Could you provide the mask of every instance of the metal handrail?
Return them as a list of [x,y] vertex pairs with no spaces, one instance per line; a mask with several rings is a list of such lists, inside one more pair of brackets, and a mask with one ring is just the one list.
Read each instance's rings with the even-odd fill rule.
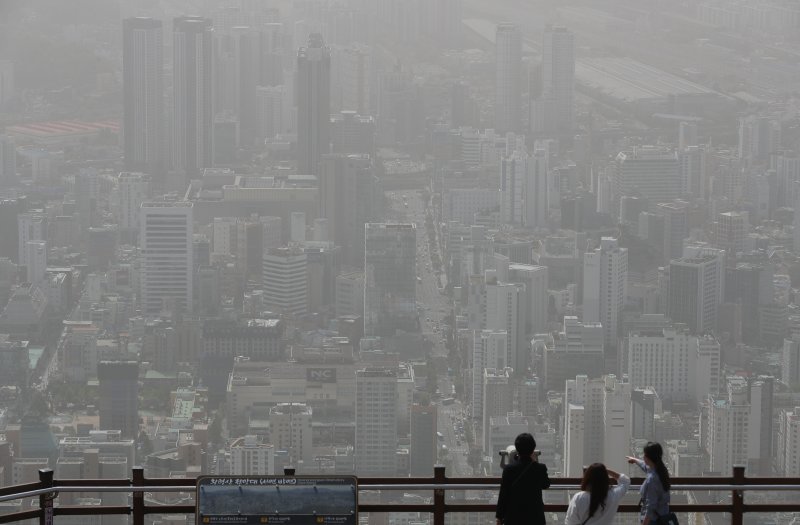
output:
[[[192,492],[196,491],[196,485],[174,486],[133,486],[71,485],[69,486],[55,486],[0,496],[0,502],[3,502],[54,493],[73,493],[86,492],[109,493],[161,493]],[[392,484],[382,483],[362,483],[358,485],[359,491],[379,491],[440,490],[496,490],[499,486],[499,480],[495,483],[477,483],[473,484],[455,483],[396,483]],[[678,491],[800,491],[800,484],[673,484],[670,489]],[[552,484],[548,490],[580,490],[580,486],[576,484]],[[641,486],[633,483],[630,488],[634,490]]]

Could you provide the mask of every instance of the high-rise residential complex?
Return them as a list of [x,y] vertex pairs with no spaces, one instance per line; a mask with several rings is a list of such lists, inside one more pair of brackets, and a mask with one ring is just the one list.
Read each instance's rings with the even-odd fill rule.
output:
[[308,46],[300,48],[297,58],[297,168],[299,174],[316,174],[321,156],[330,152],[330,119],[331,115],[330,102],[331,60],[330,49],[325,45],[322,35],[316,33],[309,36]]
[[397,408],[398,382],[396,369],[368,367],[356,371],[355,442],[355,469],[357,474],[363,476],[394,476],[397,471],[397,426],[398,412]]
[[162,21],[150,18],[139,17],[124,19],[123,24],[123,70],[124,116],[123,143],[126,169],[133,171],[143,171],[154,174],[165,167],[166,139],[164,130],[163,33]]
[[213,56],[212,21],[206,18],[194,17],[178,17],[173,22],[173,127],[172,162],[175,169],[185,173],[188,178],[199,175],[205,167],[212,167],[213,141]]
[[542,97],[553,105],[553,131],[560,133],[569,133],[573,131],[575,124],[574,76],[575,72],[574,43],[574,34],[563,27],[548,26],[545,30],[544,34],[542,56]]
[[598,322],[602,324],[604,332],[604,344],[607,352],[617,347],[622,312],[626,293],[628,266],[628,249],[619,247],[618,239],[608,237],[602,237],[600,246],[593,251],[584,254],[583,277],[583,322]]
[[416,225],[410,224],[367,223],[365,227],[365,267],[364,329],[367,336],[394,334],[396,329],[411,331],[417,329],[416,291]]
[[631,428],[631,384],[618,380],[614,375],[590,380],[586,375],[580,375],[572,379],[566,381],[564,408],[564,474],[570,476],[581,476],[584,465],[594,461],[602,461],[611,468],[623,469],[625,465],[625,457],[628,453]]
[[139,242],[140,250],[140,292],[139,299],[142,312],[146,315],[155,315],[165,310],[189,313],[193,306],[193,206],[192,202],[146,202],[141,205],[140,214]]
[[99,383],[98,392],[99,425],[101,430],[119,430],[123,437],[137,439],[139,426],[138,404],[139,394],[138,387],[139,363],[134,361],[101,361],[96,369]]
[[497,26],[495,43],[496,47],[495,113],[495,129],[501,133],[510,132],[518,132],[520,128],[522,79],[522,40],[519,28],[516,24],[504,23]]
[[795,477],[800,476],[800,407],[794,407],[792,410],[784,409],[779,412],[777,438],[777,446],[776,455],[777,469],[782,475]]

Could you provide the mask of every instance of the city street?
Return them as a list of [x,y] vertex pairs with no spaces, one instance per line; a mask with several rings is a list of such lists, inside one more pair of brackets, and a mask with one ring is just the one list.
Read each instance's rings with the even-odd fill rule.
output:
[[[401,217],[405,220],[417,224],[417,302],[423,333],[432,344],[432,356],[436,361],[446,363],[447,351],[443,324],[450,310],[450,299],[438,288],[439,279],[432,265],[427,231],[425,227],[426,205],[417,191],[389,192],[392,205],[393,215]],[[456,400],[445,406],[441,400],[454,398],[452,380],[446,375],[446,366],[438,375],[438,384],[441,395],[434,401],[438,408],[438,431],[443,437],[439,442],[439,446],[446,445],[451,463],[449,476],[472,476],[472,470],[468,463],[469,447],[464,436],[464,407],[460,401]]]

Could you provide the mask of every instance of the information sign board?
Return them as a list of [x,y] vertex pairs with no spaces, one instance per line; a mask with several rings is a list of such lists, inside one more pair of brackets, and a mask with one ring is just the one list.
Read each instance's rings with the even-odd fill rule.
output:
[[202,525],[254,524],[313,525],[357,525],[357,479],[353,476],[203,476],[197,480],[196,523]]

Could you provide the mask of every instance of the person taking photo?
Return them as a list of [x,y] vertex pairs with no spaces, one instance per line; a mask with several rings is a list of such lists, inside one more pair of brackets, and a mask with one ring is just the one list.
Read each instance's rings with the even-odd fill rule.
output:
[[532,435],[528,433],[522,433],[516,437],[514,445],[518,455],[518,461],[514,464],[507,465],[503,470],[499,495],[496,510],[497,525],[541,525],[545,523],[545,517],[542,491],[550,487],[550,482],[547,472],[547,467],[538,461],[538,457],[534,454],[536,443]]

